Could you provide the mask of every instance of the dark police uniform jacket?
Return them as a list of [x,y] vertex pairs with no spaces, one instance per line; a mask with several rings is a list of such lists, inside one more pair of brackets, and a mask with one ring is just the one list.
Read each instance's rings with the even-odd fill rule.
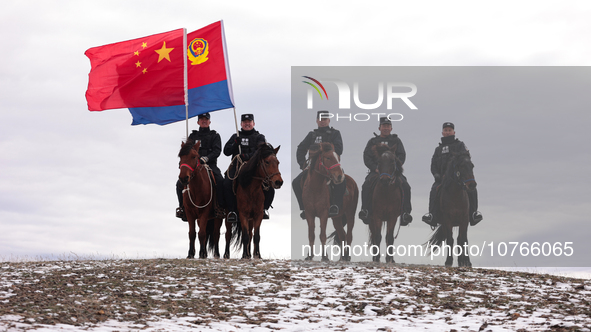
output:
[[468,150],[464,143],[455,137],[455,135],[450,136],[441,138],[441,142],[438,147],[436,147],[434,154],[431,161],[431,172],[435,178],[435,182],[439,182],[441,178],[445,173],[446,169],[451,153],[464,152]]
[[[266,139],[265,136],[254,129],[248,131],[240,130],[239,135],[235,134],[232,135],[225,145],[223,151],[226,156],[232,156],[232,158],[237,155],[241,153],[241,158],[243,162],[249,160],[253,155],[261,143],[266,143]],[[230,166],[231,172],[230,170],[232,176],[236,161],[234,161]]]
[[323,143],[327,142],[333,144],[335,151],[339,157],[343,151],[343,143],[340,131],[335,129],[331,127],[322,127],[309,132],[302,142],[297,146],[296,155],[296,160],[302,170],[306,164],[306,155],[311,145],[318,143]]
[[372,146],[378,145],[385,144],[391,147],[397,144],[397,147],[395,155],[400,160],[401,164],[404,164],[406,157],[406,153],[402,142],[396,134],[391,134],[386,137],[377,136],[370,139],[367,144],[364,150],[363,154],[364,164],[369,168],[370,173],[375,171],[378,166],[378,160],[374,154],[372,150]]
[[207,163],[215,174],[222,175],[217,165],[217,160],[221,152],[221,138],[219,134],[214,130],[210,130],[210,128],[199,128],[199,130],[193,130],[189,136],[189,139],[196,141],[201,141],[199,152],[200,157],[207,157],[208,159]]

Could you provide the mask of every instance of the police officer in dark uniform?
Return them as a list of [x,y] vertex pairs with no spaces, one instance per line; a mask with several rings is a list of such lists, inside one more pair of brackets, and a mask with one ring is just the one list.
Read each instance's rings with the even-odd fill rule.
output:
[[[216,189],[216,196],[219,206],[223,207],[224,203],[223,186],[223,178],[220,170],[217,165],[217,160],[221,152],[221,139],[219,134],[214,130],[210,129],[210,113],[199,114],[198,118],[199,130],[193,130],[189,136],[190,139],[196,142],[201,141],[199,150],[200,162],[209,166],[213,172]],[[179,202],[179,207],[177,210],[176,216],[186,221],[186,217],[183,205],[183,196],[182,194],[183,186],[179,179],[176,185],[177,194]]]
[[[464,143],[455,137],[455,127],[453,123],[449,122],[445,122],[443,126],[441,142],[435,150],[431,163],[431,171],[435,181],[431,189],[429,199],[429,212],[422,217],[422,220],[431,226],[436,227],[439,222],[434,217],[434,212],[436,208],[436,189],[441,183],[443,174],[445,174],[450,154],[453,153],[469,151]],[[476,189],[473,191],[467,191],[470,208],[469,212],[471,225],[475,225],[480,222],[483,218],[481,213],[477,211],[478,205],[477,192]]]
[[[300,215],[302,219],[305,219],[304,209],[302,196],[303,190],[301,181],[307,174],[307,166],[306,155],[311,145],[325,142],[332,143],[336,154],[340,156],[343,151],[343,143],[340,131],[329,126],[331,120],[328,116],[329,112],[325,110],[317,111],[316,120],[318,128],[311,131],[298,146],[296,152],[296,160],[303,172],[298,175],[292,182],[292,187],[300,208],[302,211]],[[338,215],[340,207],[342,207],[344,193],[346,189],[346,182],[344,181],[337,185],[331,184],[330,197],[329,217]]]
[[[266,137],[254,129],[254,114],[241,114],[241,129],[238,134],[233,134],[224,146],[224,154],[228,156],[232,156],[232,161],[225,175],[224,182],[224,191],[226,207],[229,211],[227,220],[230,222],[238,222],[236,211],[236,197],[233,191],[232,184],[234,177],[235,179],[237,169],[240,167],[241,163],[249,160],[253,155],[261,143],[266,143]],[[274,190],[271,186],[268,191],[264,191],[265,198],[264,207],[264,219],[269,219],[268,208],[270,207],[274,197]]]
[[[407,156],[401,140],[396,134],[391,134],[392,128],[391,120],[386,117],[381,117],[379,126],[380,136],[374,133],[375,137],[371,138],[368,142],[364,150],[363,155],[364,163],[369,170],[362,187],[362,207],[359,213],[359,217],[365,224],[369,223],[371,212],[369,209],[371,207],[373,192],[379,178],[378,165],[378,161],[373,152],[372,147],[378,145],[386,145],[390,147],[397,145],[395,155],[403,165]],[[411,189],[405,176],[402,175],[403,202],[402,211],[401,226],[405,226],[412,222],[412,217],[410,214],[412,209],[411,202]]]

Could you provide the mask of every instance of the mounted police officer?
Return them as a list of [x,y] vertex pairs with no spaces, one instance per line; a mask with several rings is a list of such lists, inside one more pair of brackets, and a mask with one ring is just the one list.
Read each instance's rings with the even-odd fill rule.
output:
[[[220,136],[215,130],[211,130],[210,127],[211,122],[209,113],[199,114],[197,122],[199,126],[199,130],[193,130],[189,136],[188,139],[196,142],[201,141],[199,152],[201,164],[207,164],[212,171],[216,188],[216,196],[219,207],[223,207],[224,203],[223,186],[223,178],[220,170],[217,165],[217,160],[221,152],[221,140]],[[179,207],[176,212],[176,216],[186,222],[186,217],[183,205],[183,186],[179,180],[176,185],[177,194],[179,202]]]
[[[431,161],[431,171],[435,181],[431,189],[429,199],[429,212],[422,217],[423,221],[433,227],[437,226],[439,222],[434,217],[434,212],[437,208],[437,197],[436,199],[437,188],[441,183],[443,174],[445,174],[447,165],[451,154],[459,152],[467,152],[468,150],[464,143],[455,137],[455,127],[453,123],[446,121],[443,125],[441,142],[435,151]],[[483,218],[481,213],[477,211],[478,205],[477,192],[476,189],[472,191],[467,191],[470,208],[469,206],[470,224],[473,226],[480,222]]]
[[[233,134],[224,146],[224,154],[228,156],[232,156],[232,160],[224,179],[224,191],[226,207],[229,211],[227,217],[229,222],[238,222],[236,211],[236,197],[233,190],[233,179],[235,178],[237,169],[245,162],[251,158],[257,149],[259,145],[266,142],[265,136],[254,129],[255,122],[253,114],[241,114],[241,129],[238,134]],[[274,190],[271,186],[268,191],[264,191],[265,198],[264,207],[264,219],[269,219],[268,210],[274,198]]]
[[[324,143],[328,142],[333,144],[336,154],[340,156],[343,151],[343,143],[340,131],[329,126],[330,120],[328,116],[329,112],[325,110],[317,111],[316,120],[318,128],[311,131],[298,146],[296,152],[296,160],[300,167],[303,171],[293,180],[292,185],[293,190],[298,202],[299,207],[302,211],[300,215],[302,219],[305,219],[304,209],[302,196],[303,190],[301,181],[304,179],[308,172],[306,156],[310,147],[314,144]],[[338,215],[339,211],[343,203],[343,198],[346,188],[346,182],[344,181],[337,185],[331,184],[330,193],[330,198],[329,217]]]
[[[379,126],[380,136],[374,133],[375,137],[371,138],[368,142],[363,153],[364,164],[368,167],[368,173],[362,186],[362,206],[358,216],[365,224],[369,223],[371,213],[370,209],[372,202],[373,192],[379,178],[378,164],[378,160],[372,150],[373,147],[379,145],[386,145],[390,147],[397,145],[395,155],[403,165],[407,156],[403,144],[397,134],[391,134],[392,128],[391,120],[386,117],[381,117]],[[411,202],[411,189],[405,176],[401,175],[403,194],[401,226],[405,226],[412,222],[412,217],[410,214],[412,209]]]

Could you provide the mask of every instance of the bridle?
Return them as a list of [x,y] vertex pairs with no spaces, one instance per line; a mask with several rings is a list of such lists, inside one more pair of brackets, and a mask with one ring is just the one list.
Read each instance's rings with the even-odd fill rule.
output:
[[[330,174],[330,170],[341,166],[341,163],[337,163],[329,167],[328,167],[320,160],[318,164],[318,167],[313,170],[317,172],[317,173],[331,180],[336,182],[331,173]],[[319,159],[323,157],[321,155],[317,157],[319,158]],[[324,174],[323,170],[324,171],[326,172]],[[344,174],[344,169],[343,172]]]
[[[278,172],[277,172],[270,174],[269,173],[264,162],[264,159],[261,159],[259,163],[261,168],[262,169],[265,176],[264,178],[262,177],[253,177],[253,179],[262,180],[262,184],[263,190],[268,191],[272,185],[271,178],[277,175],[282,173]],[[275,159],[276,158],[275,154],[273,154],[268,157],[275,156]]]
[[455,160],[452,165],[453,169],[453,173],[452,175],[457,184],[461,186],[463,190],[466,190],[467,188],[467,183],[472,181],[475,182],[475,180],[474,178],[463,180],[461,178],[461,172],[456,168],[458,168],[455,162]]
[[397,170],[397,167],[396,160],[392,160],[393,166],[394,164],[394,169],[391,174],[389,173],[381,173],[378,178],[382,178],[382,176],[385,176],[390,179],[389,183],[387,184],[394,184],[397,178],[395,174]]

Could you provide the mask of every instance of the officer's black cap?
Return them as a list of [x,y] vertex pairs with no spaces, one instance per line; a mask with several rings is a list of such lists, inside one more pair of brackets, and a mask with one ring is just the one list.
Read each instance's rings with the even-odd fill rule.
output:
[[380,125],[385,124],[390,125],[392,124],[390,119],[387,117],[381,117],[380,120]]
[[205,113],[198,115],[198,119],[204,118],[209,119],[210,119],[210,113],[208,112],[209,113]]
[[455,130],[455,127],[453,123],[449,122],[445,122],[445,124],[444,122],[442,128],[450,127]]
[[241,117],[241,121],[254,121],[254,115],[252,114],[242,114]]
[[[330,113],[326,110],[321,110],[317,112],[316,119],[319,120],[320,120],[321,113],[322,114],[328,114]],[[323,117],[323,119],[327,119],[329,117]]]

